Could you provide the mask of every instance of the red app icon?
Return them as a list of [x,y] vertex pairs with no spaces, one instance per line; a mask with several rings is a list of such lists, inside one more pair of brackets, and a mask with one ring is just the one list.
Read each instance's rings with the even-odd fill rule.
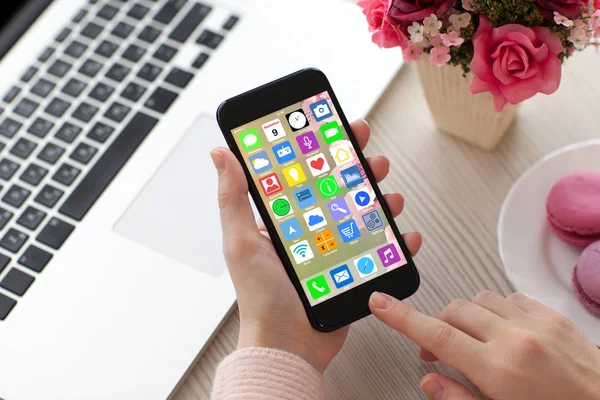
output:
[[266,196],[270,196],[284,189],[283,188],[276,174],[274,173],[263,178],[259,180],[259,181]]

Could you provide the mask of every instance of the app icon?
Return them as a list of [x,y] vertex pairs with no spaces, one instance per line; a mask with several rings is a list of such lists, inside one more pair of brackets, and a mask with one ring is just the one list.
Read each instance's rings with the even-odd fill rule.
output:
[[362,216],[362,218],[368,231],[373,231],[383,227],[384,223],[377,210],[372,210],[374,211],[369,212]]
[[354,261],[355,265],[360,276],[363,278],[370,275],[375,273],[377,270],[375,263],[371,255],[367,254],[367,255],[361,257],[355,260]]
[[280,229],[283,234],[286,241],[291,241],[296,239],[303,235],[303,231],[302,230],[299,222],[297,218],[293,218],[280,224]]
[[309,124],[308,120],[302,109],[297,110],[292,112],[286,115],[286,118],[293,132],[298,131],[308,126]]
[[340,198],[328,203],[328,208],[334,220],[339,220],[350,215],[350,211],[348,206],[344,198]]
[[362,189],[351,192],[351,195],[358,210],[361,210],[373,205],[374,203],[374,196],[370,190],[366,189]]
[[340,190],[336,180],[332,175],[317,181],[317,185],[324,199],[329,198],[339,193]]
[[350,242],[360,237],[361,235],[360,231],[355,221],[352,219],[337,226],[343,241],[346,243]]
[[354,282],[354,278],[350,272],[348,265],[345,264],[341,266],[334,269],[329,272],[335,285],[339,289],[350,284]]
[[306,187],[299,189],[294,192],[294,196],[299,207],[302,208],[306,208],[310,206],[316,204],[317,200],[311,188],[309,187]]
[[296,137],[296,140],[303,154],[306,154],[314,151],[320,148],[320,146],[315,136],[314,132],[310,131]]
[[279,119],[275,119],[266,123],[262,125],[263,130],[269,142],[273,142],[286,136],[286,134],[282,124]]
[[238,135],[238,137],[242,144],[243,149],[246,151],[250,151],[261,146],[262,143],[255,128],[253,128],[243,132]]
[[313,176],[317,176],[329,171],[330,169],[329,165],[324,154],[320,153],[316,155],[307,159],[306,161]]
[[344,138],[343,133],[339,125],[336,121],[335,121],[325,124],[320,127],[320,130],[326,143],[329,144]]
[[300,264],[314,258],[314,254],[311,249],[309,245],[307,239],[289,247],[291,251],[295,261],[298,264]]
[[285,217],[293,213],[293,210],[287,196],[283,196],[270,202],[271,208],[277,220]]
[[341,171],[341,176],[345,183],[347,188],[351,188],[360,184],[364,182],[364,177],[363,179],[362,173],[357,165]]
[[330,152],[335,162],[338,166],[346,163],[351,161],[355,158],[351,150],[349,145],[346,143],[344,143],[331,148]]
[[283,169],[283,173],[286,180],[289,186],[292,187],[297,185],[305,181],[306,181],[306,177],[302,168],[300,164],[297,163]]
[[273,167],[268,157],[267,153],[264,151],[250,157],[249,160],[253,168],[255,173],[261,173]]
[[321,208],[316,208],[303,214],[305,220],[310,231],[314,231],[328,224],[322,212]]
[[295,153],[289,141],[286,141],[275,146],[274,145],[272,149],[279,164],[283,164],[284,163],[292,160],[296,158]]
[[306,282],[306,284],[313,300],[318,299],[330,293],[330,289],[328,285],[324,276],[322,275],[317,276],[317,277]]
[[377,253],[384,267],[389,267],[402,261],[402,257],[400,256],[396,247],[394,244],[390,244],[377,250]]
[[331,231],[327,230],[314,236],[314,240],[320,253],[323,254],[327,252],[331,251],[337,248],[337,243]]
[[274,173],[263,178],[259,180],[261,186],[265,195],[270,196],[277,193],[283,189],[281,184],[276,174]]
[[333,114],[327,100],[326,99],[312,104],[310,108],[314,116],[316,121],[319,122],[332,116]]

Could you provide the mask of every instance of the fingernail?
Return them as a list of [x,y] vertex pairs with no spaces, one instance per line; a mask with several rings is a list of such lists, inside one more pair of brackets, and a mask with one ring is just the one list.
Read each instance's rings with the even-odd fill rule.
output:
[[444,387],[434,378],[428,378],[421,384],[421,388],[426,395],[427,395],[430,400],[441,400],[444,395]]
[[225,169],[225,160],[223,156],[220,152],[215,150],[210,153],[213,163],[219,175],[222,174]]
[[372,306],[375,308],[383,310],[389,309],[392,306],[393,302],[393,298],[383,293],[378,292],[374,292],[371,296],[370,301]]

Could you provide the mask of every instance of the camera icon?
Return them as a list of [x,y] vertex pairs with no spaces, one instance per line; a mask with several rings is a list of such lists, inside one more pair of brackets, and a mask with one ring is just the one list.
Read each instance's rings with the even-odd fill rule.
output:
[[319,122],[332,116],[333,114],[327,100],[322,100],[315,103],[310,106],[311,110],[316,121]]

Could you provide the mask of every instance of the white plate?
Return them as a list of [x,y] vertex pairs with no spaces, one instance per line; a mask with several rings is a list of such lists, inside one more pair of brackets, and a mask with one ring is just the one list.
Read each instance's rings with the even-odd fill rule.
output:
[[499,251],[509,279],[517,290],[543,303],[570,318],[592,341],[595,345],[600,346],[600,319],[592,315],[579,303],[571,287],[571,274],[582,251],[565,244],[553,235],[547,223],[545,206],[547,197],[553,185],[564,176],[578,171],[600,171],[600,140],[593,140],[565,147],[547,156],[527,171],[514,185],[504,201],[498,225]]

